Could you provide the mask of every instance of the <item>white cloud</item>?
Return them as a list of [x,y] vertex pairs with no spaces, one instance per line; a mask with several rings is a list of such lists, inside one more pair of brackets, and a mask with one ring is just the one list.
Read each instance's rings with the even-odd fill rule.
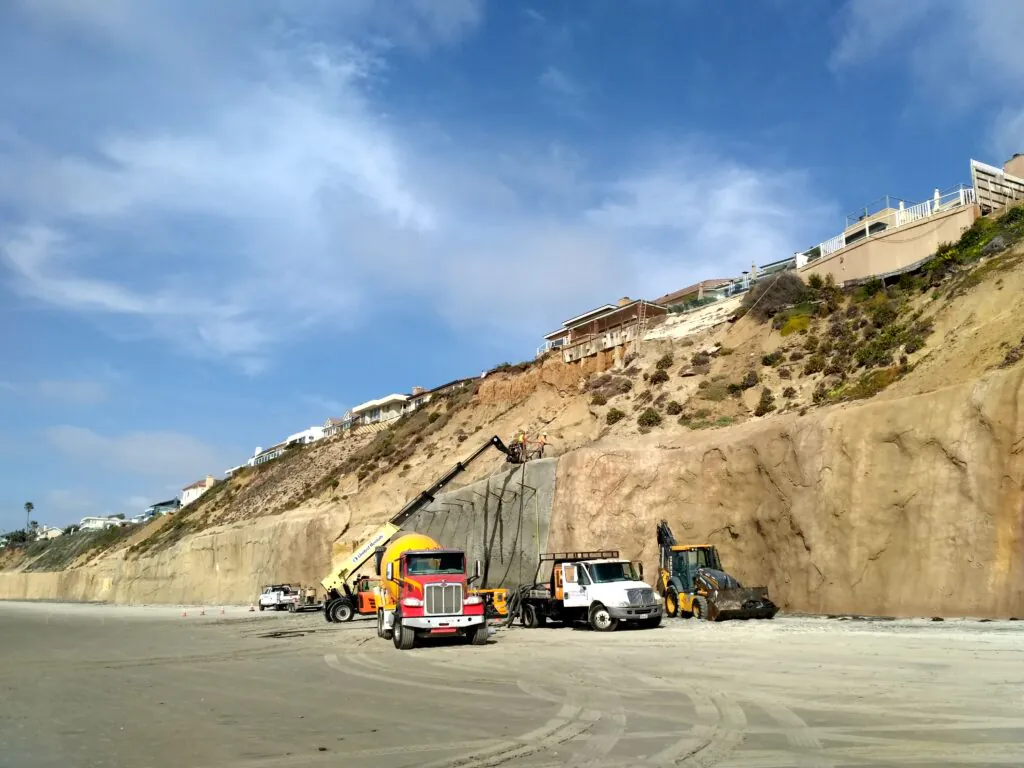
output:
[[48,524],[54,524],[53,518],[66,519],[77,515],[79,517],[94,513],[98,505],[89,496],[88,492],[79,490],[51,489],[45,493],[41,503],[37,503],[33,516]]
[[326,421],[327,417],[339,417],[344,413],[347,408],[342,402],[332,398],[315,395],[301,395],[300,399],[309,404],[315,407],[324,414],[322,421]]
[[[48,305],[117,323],[119,333],[154,335],[196,355],[232,361],[251,372],[260,371],[277,346],[320,323],[341,331],[369,318],[377,299],[404,300],[461,328],[530,337],[573,311],[627,291],[657,295],[697,279],[784,257],[821,235],[818,202],[804,177],[714,157],[714,147],[665,151],[647,163],[616,167],[588,161],[571,147],[527,145],[468,146],[455,135],[438,138],[389,120],[378,101],[377,88],[392,48],[401,44],[421,54],[431,46],[454,44],[480,22],[476,2],[274,4],[277,26],[265,27],[247,3],[226,3],[196,19],[169,2],[143,14],[134,3],[80,5],[64,1],[31,6],[51,24],[74,23],[129,58],[137,76],[106,103],[100,84],[125,75],[79,59],[67,67],[77,77],[67,86],[58,76],[35,83],[59,104],[68,101],[67,129],[86,126],[67,143],[39,144],[12,100],[0,112],[19,128],[14,138],[0,136],[0,203],[19,214],[0,250],[20,292]],[[554,67],[541,78],[549,92],[577,98],[585,89]],[[108,458],[124,440],[66,433],[63,444],[101,440]],[[95,105],[75,101],[82,80],[99,92]],[[324,11],[327,6],[344,9],[339,20]],[[50,53],[52,40],[42,36],[39,49]]]
[[107,386],[102,382],[94,380],[84,379],[80,380],[41,380],[37,386],[38,394],[44,398],[66,405],[93,405],[101,403],[107,399],[108,393]]
[[540,84],[546,91],[550,99],[559,106],[574,108],[581,102],[586,94],[586,88],[576,79],[560,68],[553,66],[548,66],[539,79]]
[[168,431],[135,431],[113,436],[102,435],[86,428],[67,425],[46,428],[45,436],[50,445],[61,454],[82,464],[118,472],[149,476],[170,482],[190,482],[189,478],[202,477],[209,473],[218,476],[229,464],[229,454],[192,436]]
[[1024,152],[1024,108],[1014,110],[1009,108],[1001,111],[994,120],[991,138],[991,143],[997,155],[997,159],[1008,159],[1015,153]]
[[124,501],[124,505],[127,509],[134,510],[144,510],[154,503],[154,501],[161,501],[164,499],[155,500],[149,497],[140,495],[131,495]]
[[[1024,48],[1019,43],[1024,24],[1024,4],[1018,0],[986,0],[982,2],[962,2],[958,0],[906,0],[892,4],[884,0],[850,0],[836,19],[840,37],[829,64],[836,73],[854,67],[874,68],[885,77],[908,77],[915,86],[915,92],[922,102],[938,111],[993,108],[997,111],[1019,108],[1020,97],[1024,90]],[[996,142],[1008,143],[998,126],[993,131]],[[1020,146],[1024,143],[1024,134],[1018,134],[1010,140]],[[982,113],[977,116],[984,121],[989,115]]]

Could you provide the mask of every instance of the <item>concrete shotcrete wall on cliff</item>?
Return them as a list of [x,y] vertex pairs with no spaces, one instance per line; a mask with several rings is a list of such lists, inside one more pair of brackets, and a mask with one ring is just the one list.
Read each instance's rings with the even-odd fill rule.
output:
[[733,428],[668,439],[652,435],[641,444],[593,445],[560,459],[550,548],[620,547],[624,556],[642,557],[651,574],[657,562],[655,522],[666,517],[681,541],[709,540],[720,548],[726,568],[744,582],[768,585],[774,598],[788,610],[823,613],[1024,617],[1024,369],[1019,367],[966,384],[903,399],[867,403],[802,418],[782,416]]
[[533,461],[452,492],[438,496],[434,503],[411,518],[403,528],[427,534],[439,541],[442,545],[464,549],[470,562],[480,558],[483,568],[482,587],[510,587],[529,582],[534,574],[539,553],[546,550],[556,472],[556,458]]

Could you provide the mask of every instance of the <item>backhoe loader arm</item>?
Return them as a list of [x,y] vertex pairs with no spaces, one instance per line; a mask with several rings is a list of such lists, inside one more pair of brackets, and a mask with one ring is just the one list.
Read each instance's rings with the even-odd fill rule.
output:
[[464,460],[457,463],[429,487],[413,498],[369,539],[350,555],[336,572],[329,575],[321,582],[329,596],[340,596],[347,591],[346,583],[349,578],[374,556],[376,550],[385,546],[400,529],[403,523],[421,509],[433,502],[437,494],[489,448],[494,447],[512,460],[511,452],[496,434]]

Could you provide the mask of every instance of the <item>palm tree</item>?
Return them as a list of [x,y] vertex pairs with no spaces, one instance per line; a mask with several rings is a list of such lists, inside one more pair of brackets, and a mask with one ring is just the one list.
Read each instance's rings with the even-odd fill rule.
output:
[[34,509],[34,505],[30,500],[24,503],[24,507],[26,514],[26,525],[25,529],[27,533],[30,526],[30,522],[29,524],[31,514]]

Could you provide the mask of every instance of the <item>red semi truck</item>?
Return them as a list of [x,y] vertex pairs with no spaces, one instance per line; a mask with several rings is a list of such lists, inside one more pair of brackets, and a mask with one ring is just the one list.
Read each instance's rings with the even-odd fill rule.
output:
[[378,637],[392,639],[396,648],[406,650],[413,648],[418,638],[453,636],[465,637],[473,644],[485,644],[488,634],[483,596],[470,592],[469,585],[480,578],[481,564],[476,560],[473,576],[468,578],[465,553],[461,550],[441,548],[431,537],[416,533],[408,533],[393,539],[381,557],[382,579],[377,591],[378,619]]

